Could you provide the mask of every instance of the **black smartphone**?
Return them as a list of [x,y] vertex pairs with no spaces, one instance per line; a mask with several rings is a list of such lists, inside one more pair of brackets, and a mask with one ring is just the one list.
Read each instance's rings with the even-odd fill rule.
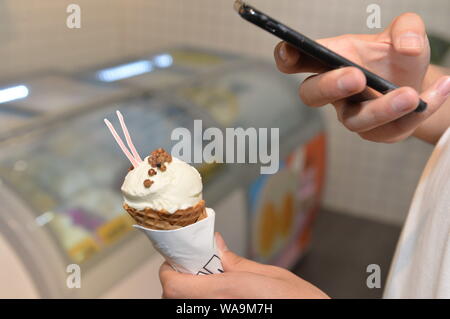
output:
[[[276,36],[298,49],[299,51],[312,57],[331,69],[335,69],[350,66],[356,67],[362,71],[366,77],[367,81],[367,86],[383,94],[387,93],[398,88],[398,86],[351,61],[311,39],[294,30],[279,22],[240,0],[235,0],[234,7],[241,17]],[[414,112],[423,112],[427,107],[427,103],[422,99]]]

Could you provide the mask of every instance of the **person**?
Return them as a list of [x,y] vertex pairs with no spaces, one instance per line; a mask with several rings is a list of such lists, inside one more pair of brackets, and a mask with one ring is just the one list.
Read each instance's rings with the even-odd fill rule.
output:
[[[449,71],[430,64],[430,49],[423,20],[415,13],[405,13],[394,19],[390,26],[379,34],[347,35],[319,40],[325,46],[401,86],[397,89],[384,95],[367,88],[364,74],[358,68],[348,67],[330,71],[316,61],[299,53],[296,49],[283,42],[275,47],[275,60],[279,70],[285,73],[316,73],[301,84],[299,94],[305,104],[314,107],[332,104],[336,111],[338,120],[349,130],[370,141],[388,143],[394,143],[413,136],[435,145],[440,139],[420,181],[394,257],[384,294],[388,298],[450,298],[450,188],[450,104],[450,80]],[[285,269],[269,265],[265,265],[240,257],[228,250],[220,234],[215,234],[225,273],[216,275],[199,276],[177,273],[166,262],[160,267],[160,277],[165,298],[329,298],[326,293]],[[422,113],[413,112],[418,104],[420,97],[428,103],[428,108]]]

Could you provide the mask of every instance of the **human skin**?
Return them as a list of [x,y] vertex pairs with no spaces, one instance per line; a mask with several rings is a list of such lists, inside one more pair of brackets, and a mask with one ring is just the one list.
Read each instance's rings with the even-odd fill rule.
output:
[[[377,142],[392,143],[400,141],[410,136],[415,136],[434,145],[450,125],[450,102],[448,98],[450,91],[450,71],[430,65],[430,48],[423,21],[416,13],[405,13],[395,19],[387,29],[378,34],[344,35],[332,38],[317,40],[323,45],[400,86],[400,88],[384,95],[366,87],[366,80],[362,72],[354,66],[328,71],[323,65],[309,57],[304,55],[283,41],[276,46],[274,55],[276,63],[280,71],[290,74],[297,73],[316,73],[309,77],[300,85],[299,94],[305,104],[315,107],[331,104],[335,107],[338,119],[347,129],[358,134],[364,139]],[[413,113],[419,102],[419,94],[429,105],[424,113]]]
[[228,249],[221,235],[216,232],[215,237],[216,242],[222,262],[224,273],[204,276],[197,276],[186,274],[178,273],[166,262],[162,264],[159,274],[163,290],[163,298],[192,299],[208,298],[219,299],[244,299],[248,298],[267,299],[291,298],[302,299],[320,299],[329,298],[326,294],[316,287],[285,269],[279,267],[261,264],[244,258],[235,254]]

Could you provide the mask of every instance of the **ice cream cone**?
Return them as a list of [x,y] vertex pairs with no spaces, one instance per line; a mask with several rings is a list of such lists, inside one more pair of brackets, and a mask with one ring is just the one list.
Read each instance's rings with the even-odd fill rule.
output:
[[193,224],[194,223],[207,217],[205,206],[205,201],[201,200],[198,204],[193,207],[178,210],[173,213],[170,213],[166,211],[160,211],[149,208],[146,208],[142,210],[138,210],[129,206],[125,202],[124,208],[139,225],[148,228],[156,230],[171,230],[176,229]]
[[137,223],[134,227],[141,230],[151,241],[155,249],[163,255],[168,263],[176,270],[185,273],[203,275],[218,273],[222,273],[223,269],[214,239],[214,226],[215,214],[213,210],[205,207],[205,202],[202,198],[202,186],[201,176],[196,169],[180,159],[174,158],[162,148],[155,150],[148,156],[142,160],[134,146],[121,113],[116,111],[129,149],[125,145],[110,122],[105,118],[105,123],[126,156],[132,164],[125,178],[121,188],[124,200],[124,208]]

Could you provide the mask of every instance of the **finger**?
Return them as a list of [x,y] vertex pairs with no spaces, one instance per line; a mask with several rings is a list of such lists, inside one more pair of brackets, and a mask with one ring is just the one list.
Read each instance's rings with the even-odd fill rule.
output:
[[275,61],[278,68],[281,72],[288,74],[307,72],[316,73],[325,71],[327,68],[322,64],[316,60],[304,54],[302,54],[295,48],[285,42],[280,42],[275,48],[274,53]]
[[229,250],[222,236],[219,232],[215,232],[214,237],[215,235],[215,240],[217,248],[218,248],[219,256],[222,257],[222,256],[225,252]]
[[223,238],[219,232],[216,232],[215,235],[216,246],[217,246],[222,263],[223,268],[225,272],[238,271],[247,271],[252,270],[256,271],[262,265],[253,261],[244,258],[236,254],[229,250]]
[[175,279],[176,280],[179,274],[179,273],[174,270],[171,265],[166,262],[164,262],[160,267],[159,271],[159,275],[161,283],[169,281],[173,279]]
[[219,254],[221,259],[224,272],[259,272],[266,266],[250,260],[242,257],[236,254],[229,250],[223,238],[219,232],[215,232],[215,237],[216,245],[219,251]]
[[319,75],[312,76],[305,80],[300,87],[299,93],[301,98],[306,105],[313,106],[322,106],[348,97],[364,91],[366,87],[366,79],[362,71],[355,67],[347,67],[323,73]]
[[394,48],[400,54],[408,56],[419,56],[425,51],[426,45],[426,34],[425,25],[420,16],[414,13],[404,13],[394,20],[389,28],[388,28]]
[[163,290],[163,298],[168,298],[172,299],[177,298],[203,298],[206,296],[212,296],[213,292],[216,288],[224,285],[224,282],[220,280],[220,275],[193,275],[180,273],[176,271],[165,261],[161,266],[159,272],[160,279]]
[[447,99],[450,93],[450,76],[444,76],[437,81],[428,89],[422,93],[421,97],[428,105],[426,110],[421,113],[414,112],[400,118],[392,122],[367,132],[360,134],[365,139],[376,141],[381,141],[389,143],[393,143],[403,139],[405,136],[409,136],[415,129],[427,119],[434,114]]
[[261,264],[242,257],[236,254],[229,250],[223,238],[220,233],[216,232],[215,237],[216,244],[218,248],[220,257],[221,257],[223,267],[225,272],[245,272],[258,274],[273,277],[280,277],[281,272],[279,267],[270,266]]
[[243,258],[230,251],[226,251],[222,257],[222,263],[225,272],[224,275],[228,273],[251,273],[256,275],[260,275],[269,278],[274,278],[279,279],[288,277],[292,275],[288,270],[278,267],[270,265],[266,265],[258,263],[254,261]]
[[414,89],[407,87],[403,87],[391,92],[376,99],[352,105],[347,103],[346,101],[340,101],[335,103],[339,118],[345,127],[351,131],[360,133],[368,131],[380,126],[398,119],[403,116],[415,110],[419,102],[419,98],[418,94]]
[[297,64],[298,63],[300,58],[300,54],[299,51],[294,48],[290,45],[285,42],[279,42],[275,48],[274,55],[276,61],[279,66],[283,68],[290,68]]

